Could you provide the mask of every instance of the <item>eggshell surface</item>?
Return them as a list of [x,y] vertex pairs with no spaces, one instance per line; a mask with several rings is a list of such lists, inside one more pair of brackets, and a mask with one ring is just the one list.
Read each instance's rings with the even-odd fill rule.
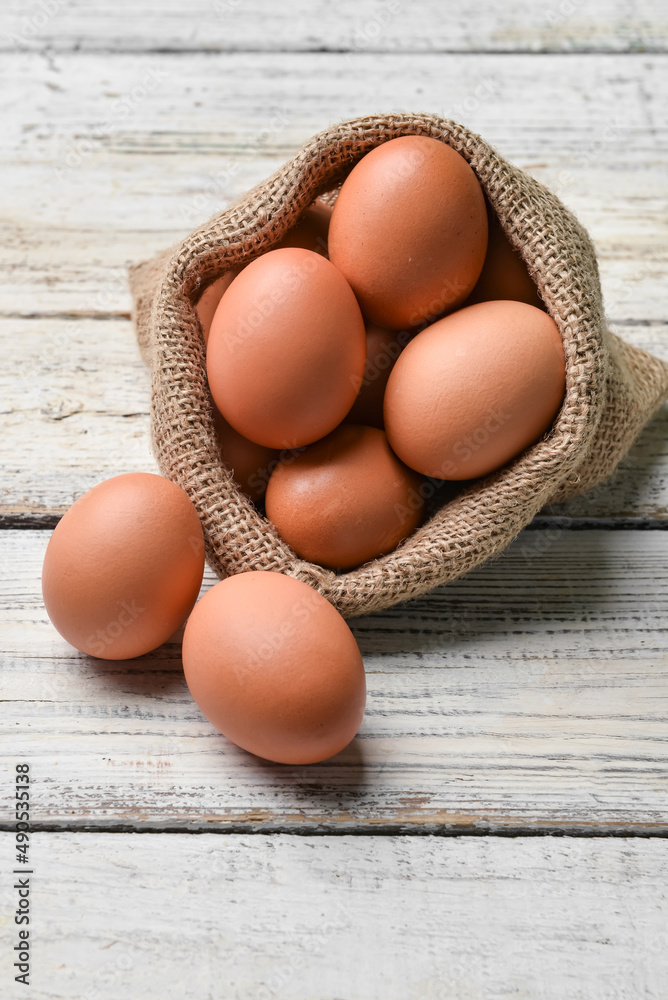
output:
[[324,256],[328,255],[328,232],[332,211],[332,207],[317,199],[302,215],[294,226],[288,230],[274,248],[293,247],[308,249]]
[[75,502],[55,528],[45,554],[42,577],[43,598],[49,618],[63,637],[82,652],[105,659],[124,659],[142,655],[162,644],[183,624],[198,595],[204,570],[204,543],[201,525],[195,509],[185,492],[173,482],[153,474],[135,473],[114,477],[92,488]]
[[389,377],[384,408],[386,431],[392,448],[407,465],[427,476],[455,480],[471,479],[493,472],[535,442],[549,428],[560,407],[565,389],[565,361],[561,337],[554,321],[546,313],[529,304],[512,301],[494,301],[472,305],[443,318],[420,333],[404,350]]
[[212,321],[219,303],[224,293],[240,270],[240,268],[236,268],[220,276],[207,286],[195,306],[195,310],[201,325],[204,341],[207,345]]
[[229,424],[217,410],[214,410],[214,423],[222,461],[232,472],[235,480],[245,494],[254,500],[260,500],[264,495],[271,474],[280,454],[277,450],[258,445],[239,434]]
[[225,419],[243,436],[266,447],[282,449],[302,446],[322,438],[341,422],[353,404],[363,379],[366,352],[365,326],[353,292],[341,273],[324,257],[302,248],[284,248],[267,253],[250,263],[232,283],[221,300],[212,323],[207,356],[207,371],[213,399]]
[[392,452],[383,431],[375,428],[344,424],[322,441],[312,445],[290,462],[279,462],[270,479],[265,500],[267,515],[283,538],[301,558],[332,568],[351,568],[394,549],[420,522],[423,503],[420,493],[421,478],[402,464]]
[[367,321],[389,328],[406,329],[429,321],[462,303],[473,289],[483,266],[487,241],[487,213],[482,189],[470,165],[451,146],[427,136],[404,136],[375,147],[357,163],[343,183],[334,206],[329,231],[329,257],[350,282]]
[[[327,256],[327,238],[332,208],[318,199],[313,205],[306,209],[297,222],[272,249],[284,247],[300,247]],[[247,265],[243,264],[234,268],[217,278],[205,288],[195,307],[200,322],[205,345],[208,341],[211,323],[217,307],[224,293],[236,275]]]
[[525,302],[538,308],[545,309],[536,287],[519,252],[514,249],[494,214],[490,212],[490,221],[487,251],[482,271],[474,289],[464,305],[470,305],[480,302],[506,299]]
[[339,752],[352,740],[361,723],[367,696],[361,653],[344,619],[321,595],[299,580],[274,572],[248,572],[228,578],[209,589],[196,606],[186,626],[183,643],[183,666],[189,690],[203,713],[223,735],[247,751],[270,760],[288,764],[305,764],[321,761]]
[[393,366],[409,337],[406,333],[387,329],[367,323],[366,332],[367,349],[364,374],[359,394],[344,422],[376,427],[383,430],[383,405],[385,389]]

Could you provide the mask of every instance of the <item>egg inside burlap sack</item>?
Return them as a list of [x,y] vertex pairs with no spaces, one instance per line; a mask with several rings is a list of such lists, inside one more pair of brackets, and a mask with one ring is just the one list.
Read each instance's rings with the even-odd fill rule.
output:
[[[506,547],[544,505],[579,495],[610,476],[648,419],[668,394],[668,365],[644,351],[631,346],[609,331],[605,321],[595,251],[586,231],[550,190],[499,155],[486,141],[460,124],[432,115],[399,114],[355,119],[320,132],[273,175],[158,257],[133,267],[130,274],[138,341],[152,375],[151,429],[154,449],[162,473],[187,490],[201,518],[209,563],[220,577],[252,570],[278,570],[312,585],[343,614],[352,617],[389,606],[459,577]],[[473,483],[442,507],[393,551],[347,572],[338,573],[299,558],[236,484],[231,470],[221,464],[206,373],[204,344],[195,306],[202,289],[217,277],[275,246],[319,195],[332,197],[345,177],[367,152],[386,141],[408,135],[424,135],[449,145],[463,156],[474,172],[511,246],[519,253],[562,337],[566,362],[566,397],[553,425],[543,437],[502,469]]]

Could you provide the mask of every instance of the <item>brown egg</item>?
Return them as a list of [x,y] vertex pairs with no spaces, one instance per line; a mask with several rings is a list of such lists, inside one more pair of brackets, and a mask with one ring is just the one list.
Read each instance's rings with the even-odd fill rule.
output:
[[464,480],[486,475],[509,461],[541,437],[550,426],[561,405],[565,387],[565,361],[561,337],[554,321],[544,312],[529,304],[512,301],[496,301],[476,304],[453,313],[424,330],[404,350],[391,373],[385,396],[385,423],[389,442],[402,461],[427,476],[453,480]]
[[58,523],[48,544],[43,566],[42,585],[45,607],[54,626],[65,639],[81,651],[105,659],[124,659],[143,655],[166,641],[183,623],[194,604],[201,585],[204,566],[204,541],[198,514],[184,490],[170,481],[154,474],[136,473],[117,476],[97,485],[77,500]]
[[273,248],[294,247],[309,249],[326,257],[328,253],[328,233],[332,212],[332,208],[320,200],[316,200],[313,205],[306,209],[298,221]]
[[487,242],[487,217],[483,192],[471,167],[454,149],[442,142],[425,136],[405,136],[375,147],[358,162],[342,185],[333,210],[329,234],[329,257],[349,281],[368,321],[388,328],[405,329],[427,322],[462,303],[471,292],[482,270]]
[[420,521],[423,502],[420,491],[421,479],[402,464],[391,451],[384,432],[375,428],[344,424],[323,440],[307,448],[291,462],[279,462],[270,479],[265,500],[267,516],[276,527],[281,536],[301,557],[328,567],[345,569],[353,567],[392,550],[415,529]]
[[365,371],[359,394],[344,422],[376,427],[383,430],[383,403],[385,390],[390,373],[395,362],[410,337],[407,333],[390,330],[367,323],[366,330],[367,345]]
[[214,423],[222,461],[233,472],[234,478],[245,494],[254,500],[260,500],[264,495],[271,474],[280,454],[277,450],[258,445],[239,434],[225,420],[216,408],[214,408]]
[[235,268],[215,279],[206,288],[194,308],[199,319],[205,344],[207,344],[212,320],[218,305],[224,293],[241,269]]
[[486,257],[480,277],[465,305],[471,305],[482,301],[509,300],[522,301],[544,310],[544,304],[521,256],[511,245],[494,213],[489,211],[489,233]]
[[[307,208],[296,224],[272,249],[284,247],[303,247],[327,257],[327,237],[332,208],[317,199],[313,205]],[[222,275],[206,287],[195,307],[202,329],[205,345],[208,341],[211,323],[220,299],[235,277],[246,265],[241,265]]]
[[321,761],[339,752],[352,740],[362,721],[367,693],[362,658],[354,638],[343,618],[324,598],[305,583],[275,572],[250,572],[233,576],[215,585],[199,601],[189,619],[183,639],[183,666],[188,687],[199,708],[218,730],[237,745],[261,757],[287,764],[306,764]]
[[351,288],[334,265],[317,253],[299,248],[284,248],[267,253],[250,263],[231,284],[220,303],[212,323],[207,356],[207,369],[211,393],[221,414],[242,436],[270,448],[295,448],[320,439],[341,422],[353,404],[362,381],[367,350],[363,319]]

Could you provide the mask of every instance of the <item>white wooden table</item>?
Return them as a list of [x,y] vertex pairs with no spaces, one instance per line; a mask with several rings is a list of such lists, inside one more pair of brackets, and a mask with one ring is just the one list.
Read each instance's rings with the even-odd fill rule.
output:
[[[502,558],[422,600],[352,624],[368,669],[368,710],[360,735],[343,755],[317,766],[294,768],[260,762],[225,742],[199,714],[182,680],[178,637],[150,656],[129,663],[97,662],[75,652],[49,626],[40,598],[40,565],[52,526],[76,497],[95,483],[120,472],[155,469],[148,442],[149,384],[130,327],[126,265],[160,250],[280,165],[308,136],[336,120],[375,111],[426,110],[461,119],[557,192],[589,228],[597,246],[608,317],[621,335],[668,358],[666,169],[668,134],[668,9],[661,0],[443,3],[439,0],[353,0],[273,3],[269,0],[7,0],[0,15],[1,194],[0,271],[2,447],[2,777],[1,996],[66,1000],[281,998],[287,1000],[659,1000],[668,991],[668,759],[667,722],[668,456],[666,411],[645,430],[614,482],[564,509],[546,511]],[[31,763],[32,962],[30,988],[14,983],[14,768],[22,760]]]

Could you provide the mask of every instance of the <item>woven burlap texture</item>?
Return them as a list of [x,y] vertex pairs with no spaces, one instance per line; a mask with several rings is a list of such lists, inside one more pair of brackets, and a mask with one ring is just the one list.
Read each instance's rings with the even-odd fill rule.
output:
[[[427,114],[359,118],[319,133],[271,177],[159,257],[130,269],[139,344],[152,374],[151,426],[153,446],[162,473],[184,488],[196,506],[203,525],[209,563],[220,577],[250,570],[276,570],[310,583],[346,616],[359,615],[393,605],[456,578],[503,550],[545,504],[573,497],[609,477],[649,417],[668,394],[668,365],[620,340],[606,328],[595,253],[587,233],[553,193],[495,152],[485,141],[458,123]],[[335,189],[356,162],[374,146],[403,135],[426,135],[449,144],[470,163],[512,244],[519,250],[564,341],[568,377],[564,404],[550,432],[508,466],[474,485],[440,509],[396,550],[354,570],[339,574],[299,559],[236,486],[231,471],[221,465],[206,374],[204,345],[194,306],[202,287],[220,274],[272,247],[317,196]]]

